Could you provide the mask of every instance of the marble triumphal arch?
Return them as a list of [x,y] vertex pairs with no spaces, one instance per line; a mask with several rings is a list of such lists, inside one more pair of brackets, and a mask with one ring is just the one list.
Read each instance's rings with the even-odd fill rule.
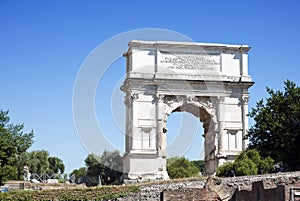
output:
[[123,55],[127,58],[126,80],[121,88],[126,94],[125,98],[126,110],[126,147],[123,165],[125,179],[169,179],[166,169],[166,139],[167,131],[166,124],[169,113],[184,111],[191,113],[201,121],[204,129],[205,163],[205,173],[209,175],[213,174],[218,166],[226,161],[234,160],[236,155],[247,147],[247,141],[244,137],[247,131],[248,123],[248,101],[249,97],[248,88],[254,85],[248,73],[248,52],[250,47],[246,45],[232,45],[205,43],[185,42],[147,41],[130,41],[128,51]]

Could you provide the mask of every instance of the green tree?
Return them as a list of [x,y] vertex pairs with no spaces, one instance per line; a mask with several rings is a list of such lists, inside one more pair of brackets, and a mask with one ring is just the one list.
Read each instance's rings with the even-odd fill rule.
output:
[[205,161],[203,160],[195,160],[190,162],[192,163],[197,167],[199,172],[203,173],[205,170]]
[[122,163],[122,158],[120,155],[119,151],[106,151],[106,150],[101,154],[103,155],[99,156],[94,154],[89,154],[85,161],[87,168],[87,175],[90,176],[99,177],[99,175],[102,180],[102,183],[105,184],[113,184],[111,183],[118,184],[119,182],[119,178],[121,177],[123,164]]
[[118,184],[123,171],[123,161],[121,156],[120,155],[119,151],[115,150],[116,151],[107,151],[105,150],[101,156],[101,162],[104,166],[104,174],[102,171],[102,178],[104,179],[104,183],[109,184],[113,184],[111,183]]
[[86,168],[85,167],[81,167],[81,168],[73,170],[70,174],[70,176],[75,175],[75,182],[78,183],[76,182],[80,183],[79,180],[81,178],[85,177],[87,174]]
[[274,164],[274,160],[269,157],[263,158],[260,156],[258,151],[254,149],[250,149],[240,153],[236,159],[233,163],[229,162],[225,163],[217,169],[217,176],[229,176],[230,172],[234,171],[237,176],[248,175],[254,175],[259,173],[262,174],[267,173],[271,171]]
[[258,169],[257,166],[251,159],[245,158],[246,159],[239,160],[234,162],[234,169],[235,173],[237,176],[248,175],[256,175],[258,173]]
[[175,178],[183,178],[197,176],[198,174],[198,170],[196,166],[187,159],[182,157],[182,158],[177,159],[176,161],[172,163],[167,165],[167,171],[170,177],[170,178],[174,179]]
[[100,156],[99,156],[95,154],[89,154],[85,160],[85,162],[87,169],[87,175],[96,176],[100,175],[102,171],[103,167],[101,163]]
[[288,80],[284,82],[284,91],[275,91],[270,88],[266,88],[269,95],[265,104],[263,99],[256,103],[256,107],[252,109],[249,115],[255,120],[255,124],[249,129],[247,137],[249,138],[250,144],[250,148],[254,148],[258,150],[263,157],[271,156],[277,162],[283,162],[291,170],[299,170],[300,168],[300,116],[300,88],[293,82]]
[[30,157],[28,152],[24,152],[18,155],[14,158],[14,166],[16,166],[17,170],[17,179],[20,180],[22,176],[23,174],[24,176],[24,166],[29,166],[30,162]]
[[232,171],[233,169],[233,172],[235,168],[234,167],[234,163],[232,162],[225,162],[223,165],[219,166],[217,170],[216,175],[221,177],[225,177],[229,176],[231,170]]
[[[248,150],[241,152],[241,154],[237,157],[236,162],[238,162],[242,161],[240,167],[245,162],[243,161],[249,162],[249,169],[248,174],[244,173],[239,174],[237,171],[237,175],[250,175],[259,173],[260,174],[268,173],[273,170],[272,169],[274,165],[274,160],[270,157],[262,158],[259,153],[256,149],[248,149]],[[252,163],[252,162],[256,165],[254,166]],[[236,164],[237,167],[240,165]],[[250,162],[248,160],[253,161],[251,162]]]
[[26,151],[33,143],[33,139],[34,135],[33,131],[25,134],[23,130],[25,125],[21,124],[14,125],[16,124],[9,123],[10,119],[8,115],[8,111],[0,110],[0,185],[4,181],[8,179],[14,179],[18,178],[18,169],[15,164],[16,158]]
[[29,163],[30,173],[35,173],[39,175],[46,174],[49,167],[48,156],[49,158],[49,152],[45,150],[37,150],[29,153]]
[[57,157],[51,156],[47,158],[49,159],[48,160],[49,166],[47,172],[48,174],[52,174],[54,173],[56,174],[60,173],[60,174],[64,173],[65,170],[65,166],[62,160]]
[[175,156],[173,157],[167,158],[167,165],[169,165],[180,159],[182,157]]

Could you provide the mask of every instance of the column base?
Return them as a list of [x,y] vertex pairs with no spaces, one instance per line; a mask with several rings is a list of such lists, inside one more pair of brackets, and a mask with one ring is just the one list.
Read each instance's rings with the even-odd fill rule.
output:
[[124,180],[136,180],[140,181],[146,180],[144,181],[155,180],[168,180],[169,178],[168,174],[166,170],[166,159],[157,155],[158,154],[145,154],[129,153],[124,156],[123,161],[123,168]]

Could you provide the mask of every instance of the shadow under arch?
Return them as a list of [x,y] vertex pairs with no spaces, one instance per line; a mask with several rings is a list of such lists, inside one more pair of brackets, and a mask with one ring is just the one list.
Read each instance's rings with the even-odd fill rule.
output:
[[[214,102],[211,97],[198,97],[176,96],[165,96],[164,99],[165,117],[164,115],[162,129],[159,133],[161,133],[160,140],[161,138],[160,144],[161,154],[166,156],[167,148],[167,124],[168,118],[171,113],[180,112],[186,112],[191,114],[200,120],[203,126],[204,134],[203,133],[204,141],[204,148],[205,158],[204,156],[205,164],[205,174],[209,175],[213,174],[216,170],[218,164],[217,163],[216,156],[218,144],[218,124],[216,110],[216,106]],[[188,145],[183,144],[183,147]],[[188,144],[191,145],[192,141]],[[187,149],[190,147],[185,147]]]

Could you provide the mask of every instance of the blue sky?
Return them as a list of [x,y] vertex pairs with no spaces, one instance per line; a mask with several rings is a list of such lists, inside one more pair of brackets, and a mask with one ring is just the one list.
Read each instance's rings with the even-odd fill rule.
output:
[[[72,97],[75,80],[82,64],[86,58],[96,47],[110,38],[120,33],[136,29],[151,28],[169,29],[183,34],[198,42],[215,42],[235,44],[247,44],[252,47],[249,53],[249,72],[256,84],[250,90],[251,96],[250,107],[254,106],[256,101],[267,96],[264,87],[269,86],[275,89],[282,89],[283,81],[287,79],[293,80],[299,85],[300,81],[299,76],[300,72],[298,63],[300,43],[300,1],[289,1],[185,1],[62,1],[58,0],[50,1],[31,1],[0,0],[0,83],[1,89],[0,108],[4,110],[10,110],[10,116],[13,123],[24,123],[26,132],[33,129],[35,133],[35,143],[30,150],[45,149],[64,160],[68,172],[83,165],[88,152],[81,144],[75,128],[72,112]],[[123,146],[122,117],[116,120],[119,113],[111,109],[110,97],[119,97],[123,94],[117,90],[125,73],[125,60],[121,58],[110,67],[99,84],[95,99],[97,117],[99,121],[104,121],[104,132],[118,143],[118,147]],[[176,133],[178,121],[182,118],[190,118],[173,114],[168,123],[170,133]],[[185,156],[195,160],[198,156],[201,139]],[[107,95],[108,99],[102,99],[103,95]]]

